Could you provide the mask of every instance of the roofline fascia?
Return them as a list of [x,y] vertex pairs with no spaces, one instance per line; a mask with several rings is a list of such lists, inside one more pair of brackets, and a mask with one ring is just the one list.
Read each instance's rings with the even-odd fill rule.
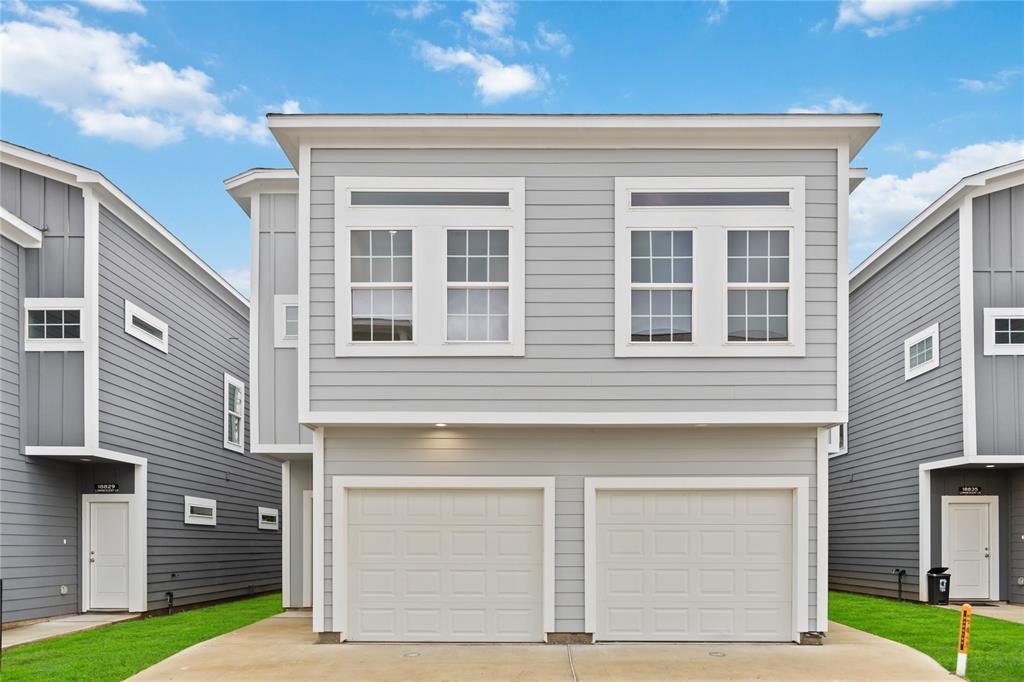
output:
[[261,192],[274,193],[298,193],[298,175],[293,168],[254,168],[242,172],[225,180],[223,184],[225,190],[246,214],[251,216],[251,201],[253,196]]

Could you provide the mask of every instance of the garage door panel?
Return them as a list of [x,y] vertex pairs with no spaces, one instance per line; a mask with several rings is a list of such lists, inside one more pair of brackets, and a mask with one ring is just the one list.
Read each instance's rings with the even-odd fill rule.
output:
[[[406,641],[543,641],[543,494],[535,490],[349,490],[349,632],[345,635],[351,640]],[[415,516],[421,511],[433,515],[430,524]]]
[[788,491],[665,491],[599,491],[597,495],[597,620],[600,639],[667,641],[716,639],[725,641],[790,640],[792,635],[792,493]]

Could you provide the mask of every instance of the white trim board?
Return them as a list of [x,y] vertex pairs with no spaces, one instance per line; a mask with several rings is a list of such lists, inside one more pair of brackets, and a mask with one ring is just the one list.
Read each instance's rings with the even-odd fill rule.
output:
[[817,632],[827,632],[829,627],[828,611],[829,591],[829,457],[828,450],[829,428],[819,427],[817,431],[816,484],[816,519],[817,523],[815,552],[816,560],[816,600],[815,627]]
[[281,542],[282,562],[282,608],[292,608],[291,599],[290,579],[291,571],[291,524],[292,520],[291,497],[291,461],[283,461],[281,465],[281,500],[283,521]]
[[[554,632],[555,614],[555,477],[541,476],[332,476],[332,485],[332,602],[333,606],[332,631],[339,632],[344,641],[347,622],[347,490],[352,489],[371,489],[375,488],[420,490],[425,489],[533,489],[542,491],[544,524],[543,539],[543,629],[545,634]],[[344,586],[340,592],[336,586]]]
[[41,245],[43,235],[42,231],[31,225],[4,207],[0,206],[0,235],[9,239],[23,248],[38,249]]
[[597,523],[597,492],[604,490],[793,490],[793,641],[799,641],[800,633],[808,631],[809,561],[809,482],[807,477],[775,476],[724,477],[697,476],[693,477],[668,477],[655,478],[639,477],[585,477],[584,482],[584,516],[585,632],[593,633],[595,640],[599,639],[597,628]]
[[960,353],[962,392],[962,412],[964,453],[968,456],[977,455],[977,399],[975,369],[975,346],[973,248],[973,198],[966,197],[960,202],[958,224],[959,256],[959,269]]
[[432,425],[443,422],[452,426],[467,425],[580,425],[603,426],[656,425],[744,425],[748,426],[777,425],[829,426],[847,422],[846,412],[825,411],[787,412],[538,412],[318,412],[300,412],[300,422],[312,427],[330,425]]
[[301,607],[311,607],[313,602],[312,575],[313,551],[312,547],[313,501],[313,490],[303,490],[302,495],[302,586]]
[[949,567],[949,545],[947,532],[949,528],[949,506],[955,504],[986,503],[989,508],[989,551],[990,555],[989,592],[988,596],[980,595],[974,595],[968,599],[995,600],[1000,599],[999,542],[999,497],[991,495],[972,495],[956,496],[942,495],[941,503],[940,537],[942,541],[941,548],[941,564]]

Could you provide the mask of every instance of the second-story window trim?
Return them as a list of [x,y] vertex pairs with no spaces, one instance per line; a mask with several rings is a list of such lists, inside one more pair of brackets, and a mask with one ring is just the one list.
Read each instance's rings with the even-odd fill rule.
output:
[[224,377],[223,410],[223,444],[224,448],[238,452],[244,452],[245,424],[245,383],[225,372]]
[[157,349],[168,354],[169,346],[168,336],[169,330],[167,323],[126,299],[124,306],[124,331],[128,334]]
[[1024,308],[984,308],[983,313],[983,354],[987,356],[1001,356],[1024,355]]
[[83,298],[25,298],[23,302],[24,312],[24,347],[26,351],[85,351],[85,302]]
[[939,324],[937,323],[916,333],[904,341],[904,356],[905,380],[909,380],[921,375],[938,367],[940,363]]
[[517,356],[525,353],[525,179],[519,178],[439,177],[335,177],[335,350],[337,356]]
[[[802,357],[805,353],[805,178],[797,177],[616,177],[615,182],[615,352],[617,357]],[[690,234],[686,276],[678,277],[673,269],[643,281],[645,273],[637,273],[636,237],[648,233]],[[651,255],[663,269],[676,259],[674,250]],[[643,297],[643,290],[659,290],[658,300]],[[649,334],[645,336],[642,321],[648,315]]]

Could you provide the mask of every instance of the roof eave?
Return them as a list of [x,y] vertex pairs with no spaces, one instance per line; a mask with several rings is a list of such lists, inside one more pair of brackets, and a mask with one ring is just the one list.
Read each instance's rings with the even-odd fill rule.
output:
[[236,202],[245,213],[251,216],[251,200],[254,195],[260,192],[274,192],[278,193],[297,192],[298,186],[298,179],[296,171],[291,168],[252,168],[224,180],[224,189]]

